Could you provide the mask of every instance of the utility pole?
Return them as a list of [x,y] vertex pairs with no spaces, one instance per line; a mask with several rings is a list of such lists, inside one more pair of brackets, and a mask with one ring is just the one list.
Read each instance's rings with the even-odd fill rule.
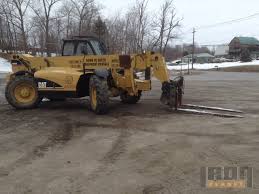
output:
[[181,76],[182,74],[182,67],[184,54],[184,44],[182,44],[182,49],[181,62]]
[[190,66],[189,68],[190,62],[190,58],[188,56],[188,76],[190,73]]
[[196,32],[194,27],[193,29],[193,33],[192,31],[193,35],[193,39],[192,52],[192,71],[194,68],[194,57],[195,43],[195,34]]

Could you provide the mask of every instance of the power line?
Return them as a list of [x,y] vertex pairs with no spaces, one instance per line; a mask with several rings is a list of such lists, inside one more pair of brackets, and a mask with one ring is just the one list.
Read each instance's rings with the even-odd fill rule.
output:
[[[230,24],[243,21],[251,19],[257,16],[259,16],[259,12],[255,13],[251,15],[244,17],[231,20],[217,23],[213,24],[206,25],[202,26],[196,27],[196,30],[211,28],[212,28],[222,25]],[[186,31],[181,33],[183,35],[187,34],[192,33],[193,28],[192,30],[192,28]]]
[[256,13],[255,13],[251,15],[244,17],[240,18],[227,21],[213,24],[212,25],[208,25],[197,27],[196,29],[200,30],[201,29],[213,28],[219,26],[219,25],[223,25],[230,24],[243,21],[251,19],[257,16],[259,16],[259,12],[258,12]]
[[[227,21],[223,22],[216,23],[212,25],[209,25],[201,26],[195,29],[194,28],[192,32],[193,36],[193,42],[194,40],[194,34],[198,31],[196,31],[197,29],[200,30],[204,29],[213,28],[221,25],[232,24],[234,23],[243,21],[251,19],[255,17],[259,16],[259,12],[255,13],[251,15],[244,17],[240,18]],[[220,44],[214,44],[208,43],[210,44],[202,44],[202,46],[207,46],[218,45]],[[181,34],[185,34],[190,33],[189,31],[191,30],[189,30]],[[194,41],[193,43],[193,51],[194,49]],[[215,40],[214,42],[216,42]]]
[[[259,12],[255,13],[245,17],[235,19],[223,22],[221,22],[209,25],[201,26],[196,28],[196,29],[192,29],[192,32],[190,31],[191,29],[190,29],[185,32],[180,33],[183,35],[189,34],[191,32],[193,35],[193,54],[194,52],[194,36],[197,31],[196,32],[197,28],[199,30],[205,29],[212,28],[222,25],[231,24],[238,22],[239,22],[251,19],[255,17],[259,16]],[[208,44],[199,44],[202,46],[212,46],[223,45],[221,44],[214,44],[208,43],[210,44],[206,43]],[[215,40],[214,42],[216,42]]]

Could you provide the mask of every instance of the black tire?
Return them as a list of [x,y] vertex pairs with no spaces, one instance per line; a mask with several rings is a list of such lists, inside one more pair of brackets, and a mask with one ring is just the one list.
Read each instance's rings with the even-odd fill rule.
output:
[[[37,107],[37,106],[41,100],[40,96],[39,96],[37,87],[36,83],[33,78],[34,77],[22,76],[17,76],[7,84],[5,91],[5,95],[6,99],[10,105],[17,109],[31,109]],[[28,95],[32,95],[28,101],[27,102],[23,101],[24,102],[20,101],[19,100],[15,94],[16,91],[19,86],[21,87],[21,85],[25,85],[30,87],[30,91],[31,89],[33,91],[33,95],[31,94]],[[21,97],[22,101],[23,100],[22,98],[24,97]]]
[[131,96],[127,94],[129,93],[125,92],[124,92],[120,94],[120,98],[122,102],[122,103],[129,104],[135,104],[140,100],[141,96],[141,92],[140,90],[137,96]]
[[[108,87],[107,80],[103,78],[101,78],[95,75],[94,75],[92,76],[91,76],[89,85],[90,101],[91,109],[97,114],[104,114],[108,112],[109,100],[109,91]],[[93,93],[92,95],[92,90],[95,90],[96,93],[95,98],[94,97]],[[95,99],[96,100],[94,104],[94,99]]]

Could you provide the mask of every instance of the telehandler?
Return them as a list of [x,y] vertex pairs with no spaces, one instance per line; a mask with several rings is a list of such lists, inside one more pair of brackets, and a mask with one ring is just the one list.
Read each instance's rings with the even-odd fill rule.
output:
[[[165,61],[163,57],[158,53],[150,52],[140,54],[126,55],[107,55],[107,50],[104,44],[96,38],[92,37],[72,37],[74,38],[63,40],[62,56],[52,57],[36,57],[26,54],[14,54],[11,59],[12,69],[13,72],[7,76],[7,84],[5,92],[6,98],[10,105],[18,109],[30,109],[36,107],[45,98],[52,100],[63,100],[66,98],[79,98],[89,96],[91,109],[97,114],[103,114],[107,113],[109,106],[109,97],[119,97],[123,103],[134,104],[140,100],[142,92],[151,90],[151,81],[152,77],[157,78],[162,84],[162,92],[160,100],[164,104],[181,112],[200,114],[205,114],[223,117],[233,117],[242,118],[242,115],[224,114],[218,112],[221,111],[236,113],[242,113],[242,111],[217,107],[212,107],[188,104],[182,104],[182,100],[184,85],[184,79],[181,75],[172,80],[170,80]],[[213,110],[217,112],[203,111],[205,110]],[[139,74],[144,75],[139,77]]]
[[[160,54],[152,52],[130,55],[107,55],[107,50],[104,44],[96,38],[92,37],[72,37],[74,38],[63,40],[62,56],[52,57],[36,57],[26,54],[14,54],[11,59],[12,69],[13,73],[9,75],[5,93],[6,98],[10,105],[18,109],[30,109],[36,107],[44,97],[53,100],[59,100],[67,98],[79,98],[89,96],[91,108],[96,114],[105,114],[108,110],[110,97],[119,97],[123,103],[135,104],[140,100],[142,92],[151,90],[151,79],[153,76],[162,82],[162,89],[161,102],[176,109],[181,105],[184,83],[184,79],[181,75],[174,80],[170,80],[164,58]],[[138,77],[139,72],[144,76]]]

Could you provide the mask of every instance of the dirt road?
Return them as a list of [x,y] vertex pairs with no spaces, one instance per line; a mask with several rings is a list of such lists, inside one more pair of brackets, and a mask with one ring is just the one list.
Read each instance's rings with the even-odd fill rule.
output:
[[[174,113],[159,103],[160,91],[160,84],[155,81],[152,92],[145,94],[138,105],[122,105],[118,99],[112,100],[110,114],[103,116],[97,116],[88,110],[89,102],[85,99],[54,103],[45,101],[38,109],[26,111],[17,111],[11,108],[4,99],[4,84],[1,80],[0,96],[0,193],[35,194],[49,193],[58,194],[73,193],[138,194],[179,193],[183,194],[232,193],[259,193],[259,77],[259,73],[235,73],[213,72],[202,72],[186,77],[185,102],[189,103],[238,109],[245,112],[243,119],[234,119]],[[254,188],[242,190],[208,190],[200,186],[200,168],[206,166],[250,166],[254,168]]]

